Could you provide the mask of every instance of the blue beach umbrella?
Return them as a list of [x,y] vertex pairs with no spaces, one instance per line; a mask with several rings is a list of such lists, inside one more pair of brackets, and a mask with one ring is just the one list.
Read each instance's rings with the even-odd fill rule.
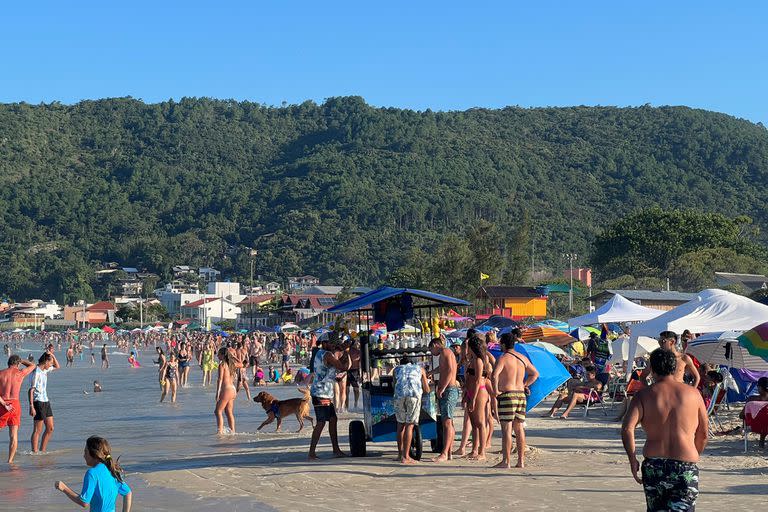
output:
[[[525,355],[539,372],[539,377],[530,388],[530,394],[527,400],[527,412],[535,407],[562,384],[571,377],[568,371],[556,357],[548,352],[544,349],[524,343],[517,343],[514,350]],[[489,351],[497,358],[501,356],[502,352],[500,349],[493,349]]]

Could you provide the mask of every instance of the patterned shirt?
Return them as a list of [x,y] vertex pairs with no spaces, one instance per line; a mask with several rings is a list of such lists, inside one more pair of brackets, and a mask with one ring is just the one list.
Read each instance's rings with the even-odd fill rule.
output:
[[395,386],[394,395],[395,398],[408,397],[421,397],[423,393],[422,384],[422,368],[417,364],[409,364],[397,366],[394,371]]
[[311,396],[321,398],[333,398],[334,394],[334,384],[336,373],[336,369],[325,364],[323,360],[324,356],[328,351],[319,349],[313,360],[313,364],[315,376],[310,389]]
[[47,393],[47,374],[53,369],[51,368],[44,370],[37,366],[31,377],[31,381],[30,385],[33,389],[33,401],[48,402],[49,400]]

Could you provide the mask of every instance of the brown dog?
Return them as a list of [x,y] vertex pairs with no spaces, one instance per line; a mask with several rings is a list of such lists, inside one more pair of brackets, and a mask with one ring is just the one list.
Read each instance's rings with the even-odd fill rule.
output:
[[259,431],[265,426],[277,419],[277,423],[276,432],[280,431],[282,420],[287,415],[295,414],[299,424],[298,433],[304,428],[304,419],[309,419],[314,428],[314,418],[309,415],[310,409],[310,393],[308,389],[304,388],[297,388],[305,395],[301,398],[295,398],[284,400],[278,400],[266,391],[259,392],[257,396],[253,398],[254,402],[261,403],[268,416],[267,418],[258,428]]

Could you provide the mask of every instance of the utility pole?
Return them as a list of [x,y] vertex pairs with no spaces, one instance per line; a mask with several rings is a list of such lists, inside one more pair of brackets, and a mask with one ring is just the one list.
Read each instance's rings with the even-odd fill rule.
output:
[[577,254],[573,253],[564,253],[561,257],[569,259],[569,270],[570,268],[569,275],[570,282],[569,289],[569,312],[573,312],[573,261],[577,258]]
[[139,297],[140,317],[140,328],[143,329],[143,324],[144,320],[143,313],[143,300],[141,296]]
[[532,236],[531,245],[532,249],[531,254],[531,285],[535,284],[535,274],[534,265],[535,259],[534,261],[535,253],[535,241]]
[[255,258],[258,252],[256,249],[250,249],[250,289],[248,307],[249,305],[249,326],[251,330],[253,329],[254,309],[253,299],[254,279],[254,266]]

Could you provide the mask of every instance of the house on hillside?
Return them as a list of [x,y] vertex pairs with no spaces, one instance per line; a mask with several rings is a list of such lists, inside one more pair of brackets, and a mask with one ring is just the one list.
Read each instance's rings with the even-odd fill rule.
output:
[[277,324],[277,320],[271,324],[266,321],[277,314],[270,314],[267,308],[271,303],[275,303],[278,301],[273,294],[261,294],[257,295],[252,295],[247,297],[237,304],[241,308],[241,312],[236,323],[239,328],[251,329],[257,326],[267,326]]
[[476,293],[476,318],[481,319],[486,319],[493,315],[498,315],[515,320],[531,318],[538,319],[544,319],[547,315],[547,296],[545,291],[539,288],[520,286],[481,286]]
[[203,280],[207,283],[209,283],[217,281],[222,272],[210,267],[200,267],[198,270],[198,274],[199,278]]
[[342,291],[344,287],[338,286],[317,285],[305,289],[302,293],[305,295],[323,295],[334,296],[338,295]]
[[288,292],[293,293],[302,291],[314,286],[318,286],[320,283],[319,278],[309,275],[298,277],[288,277]]
[[768,289],[768,277],[761,274],[743,274],[737,273],[715,272],[715,280],[718,287],[729,287],[733,286],[742,287],[750,293],[760,290]]
[[693,299],[697,296],[695,293],[689,293],[674,291],[627,290],[606,290],[588,298],[595,303],[595,307],[598,308],[602,306],[615,295],[620,295],[629,300],[643,306],[664,311],[670,310]]

